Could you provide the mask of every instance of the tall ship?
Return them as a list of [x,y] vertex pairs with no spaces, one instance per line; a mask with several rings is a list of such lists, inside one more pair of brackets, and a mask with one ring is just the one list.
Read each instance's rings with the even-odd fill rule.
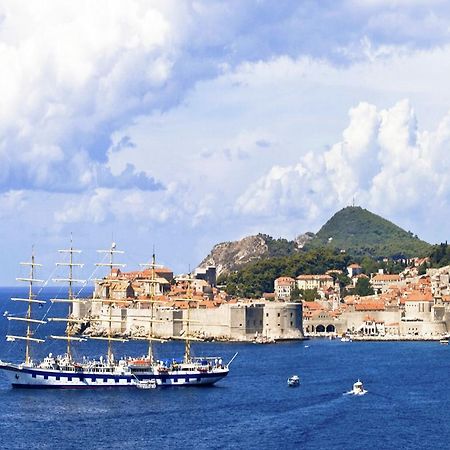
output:
[[[148,342],[147,354],[136,357],[124,357],[116,359],[113,353],[113,345],[115,341],[125,342],[129,339],[114,337],[111,324],[114,320],[112,312],[116,300],[100,299],[104,307],[108,308],[109,314],[106,336],[87,337],[74,333],[85,320],[75,318],[72,313],[74,306],[85,301],[75,294],[74,284],[84,282],[73,277],[74,269],[83,265],[74,261],[74,255],[81,252],[74,249],[71,241],[70,248],[58,251],[69,255],[68,262],[57,263],[58,266],[65,266],[68,270],[68,277],[52,280],[67,283],[67,298],[50,299],[51,303],[66,303],[68,307],[67,317],[49,317],[45,320],[35,318],[33,313],[36,306],[42,307],[47,301],[39,299],[35,292],[35,286],[44,281],[36,278],[36,271],[41,265],[35,262],[34,251],[30,262],[20,263],[29,267],[29,277],[16,279],[28,283],[28,297],[12,298],[12,301],[23,302],[28,306],[24,317],[9,315],[6,319],[26,324],[25,334],[7,334],[6,339],[11,342],[18,341],[25,341],[25,352],[24,361],[20,363],[0,361],[0,368],[15,388],[64,388],[75,389],[82,388],[147,387],[191,386],[212,385],[228,375],[230,365],[238,353],[226,364],[219,356],[195,357],[191,355],[191,341],[199,340],[191,336],[189,326],[190,320],[188,307],[188,318],[182,319],[186,324],[183,336],[174,337],[186,341],[183,359],[159,360],[154,356],[153,343],[162,340],[154,336],[153,323],[158,321],[155,317],[154,311],[157,301],[154,294],[156,265],[154,252],[151,264],[144,265],[151,268],[149,281],[151,293],[146,301],[150,309],[148,335],[142,338]],[[106,355],[96,359],[84,357],[79,361],[73,356],[73,344],[87,341],[89,339],[105,340],[107,344]],[[61,355],[48,354],[42,361],[35,361],[32,356],[33,346],[43,343],[50,339],[62,340],[66,342],[66,352]],[[45,339],[36,337],[36,329],[50,322],[66,322],[66,335],[49,335]],[[121,265],[114,262],[114,256],[122,251],[117,250],[114,242],[109,249],[98,251],[109,255],[109,261],[96,266],[107,266],[112,274],[113,269]]]

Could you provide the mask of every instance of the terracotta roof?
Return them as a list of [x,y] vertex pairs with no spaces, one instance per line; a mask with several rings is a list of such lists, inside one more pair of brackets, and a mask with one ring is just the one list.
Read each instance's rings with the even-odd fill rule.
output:
[[351,295],[347,295],[349,296],[344,297],[344,302],[347,304],[352,304],[359,299],[359,296]]
[[385,310],[385,306],[384,302],[376,301],[371,301],[369,302],[362,302],[358,304],[355,305],[355,310],[358,311],[378,311]]
[[334,279],[329,275],[320,275],[304,274],[296,277],[297,280],[324,280],[331,281]]
[[402,278],[398,275],[394,274],[376,274],[372,279],[372,281],[400,281],[401,279]]
[[323,309],[321,305],[318,303],[314,301],[303,301],[303,307],[304,309],[315,310],[321,310]]
[[280,277],[275,280],[275,284],[278,286],[289,286],[295,283],[295,281],[293,278],[287,277]]
[[405,301],[423,301],[429,302],[433,301],[433,297],[431,291],[412,291],[407,294],[405,298]]

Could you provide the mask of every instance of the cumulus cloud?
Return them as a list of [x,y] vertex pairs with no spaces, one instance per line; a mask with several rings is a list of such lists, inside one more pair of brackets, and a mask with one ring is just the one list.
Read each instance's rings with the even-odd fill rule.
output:
[[[211,0],[99,0],[95,2],[60,0],[33,3],[23,0],[6,0],[0,4],[0,199],[3,236],[16,236],[18,226],[28,226],[27,234],[52,237],[75,224],[94,240],[103,236],[105,227],[118,227],[130,241],[136,237],[129,231],[153,223],[163,236],[170,227],[168,242],[173,252],[187,244],[185,229],[191,229],[192,251],[203,252],[197,243],[242,236],[248,232],[297,233],[321,224],[332,211],[353,201],[390,216],[425,223],[419,216],[419,207],[433,198],[429,211],[442,219],[448,206],[450,179],[447,154],[450,142],[450,114],[435,126],[450,105],[448,74],[450,70],[449,3],[440,0],[394,1],[386,0],[326,2]],[[408,98],[418,111],[420,127],[410,104],[400,98]],[[343,118],[352,104],[347,125]]]
[[[151,5],[135,0],[124,5],[120,1],[104,2],[47,2],[31,5],[26,2],[4,2],[0,8],[2,23],[0,30],[0,97],[0,160],[4,163],[0,185],[4,189],[20,184],[23,188],[68,191],[91,188],[90,182],[105,180],[107,186],[114,182],[112,175],[106,176],[105,156],[109,146],[110,134],[119,124],[128,122],[134,115],[158,106],[158,99],[171,75],[177,48],[177,34],[175,30],[178,19],[173,2],[155,2]],[[145,174],[138,174],[134,181],[139,188],[154,189],[159,186],[151,178],[144,180]],[[126,183],[121,179],[117,179],[117,188],[132,184],[131,170],[126,170]]]
[[[187,91],[200,80],[216,77],[225,67],[234,67],[246,61],[264,61],[279,55],[321,57],[334,63],[351,62],[354,54],[342,50],[352,47],[355,41],[367,39],[379,47],[385,44],[402,45],[426,48],[448,42],[449,34],[447,24],[450,10],[444,2],[434,2],[431,9],[422,2],[408,3],[408,7],[398,2],[374,2],[356,5],[352,1],[323,6],[312,3],[299,5],[297,1],[289,1],[275,7],[270,2],[252,1],[245,4],[241,2],[170,0],[96,1],[51,1],[34,5],[22,0],[4,1],[0,7],[2,22],[0,30],[0,154],[3,170],[0,179],[0,189],[7,190],[20,184],[23,188],[59,191],[96,188],[90,181],[102,179],[94,174],[103,172],[114,131],[134,121],[136,117],[158,110],[166,111],[180,102]],[[134,182],[137,187],[160,188],[151,176],[143,182],[143,173],[132,179],[127,171],[127,183],[118,182],[117,187],[129,187]],[[225,149],[225,157],[246,157],[245,151],[234,155]],[[107,177],[106,188],[111,185],[113,178]],[[394,28],[396,35],[388,41]],[[357,54],[367,56],[362,49]]]
[[448,158],[444,156],[448,151],[450,132],[450,115],[446,116],[435,131],[419,131],[413,109],[407,100],[402,100],[389,109],[379,110],[373,105],[361,103],[349,111],[349,126],[343,131],[343,139],[322,153],[308,153],[294,166],[276,166],[251,186],[237,200],[235,208],[238,213],[260,216],[299,217],[316,217],[319,209],[324,216],[354,202],[393,218],[405,214],[421,218],[434,213],[443,220],[450,202],[450,183]]

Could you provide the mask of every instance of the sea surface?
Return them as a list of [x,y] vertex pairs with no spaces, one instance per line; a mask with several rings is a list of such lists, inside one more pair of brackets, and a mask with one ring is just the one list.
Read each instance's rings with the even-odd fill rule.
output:
[[[11,389],[0,372],[0,449],[11,449],[291,449],[450,449],[450,428],[448,417],[450,402],[450,347],[428,342],[361,342],[343,343],[337,340],[317,340],[272,344],[200,343],[193,346],[196,355],[219,355],[228,361],[236,351],[239,355],[232,363],[229,376],[212,387],[173,388],[146,390],[132,388],[95,390],[31,390]],[[11,314],[23,313],[26,305],[8,302],[8,297],[23,294],[23,290],[0,288],[0,359],[18,361],[23,360],[23,344],[4,341],[5,332],[18,332],[17,323],[8,322],[3,314],[6,309]],[[116,356],[145,354],[145,342],[130,342],[116,347]],[[93,340],[76,349],[79,355],[97,356],[105,353],[105,343]],[[159,357],[181,357],[183,352],[182,343],[165,343],[156,348]],[[36,358],[49,352],[62,353],[65,345],[58,341],[49,341],[32,349]],[[358,397],[345,394],[359,377],[369,393]],[[299,388],[288,388],[286,381],[292,374],[299,374],[301,381]],[[45,304],[36,315],[50,315]],[[45,336],[47,332],[40,328],[37,335]]]

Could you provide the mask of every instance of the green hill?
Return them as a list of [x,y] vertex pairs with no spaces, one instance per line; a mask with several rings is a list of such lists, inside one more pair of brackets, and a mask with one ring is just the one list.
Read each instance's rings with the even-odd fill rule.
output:
[[348,254],[356,256],[371,256],[375,258],[386,257],[411,257],[428,255],[432,249],[431,245],[421,240],[410,232],[406,231],[389,221],[360,207],[346,207],[338,212],[330,219],[325,224],[308,244],[309,248],[325,246],[343,250]]

